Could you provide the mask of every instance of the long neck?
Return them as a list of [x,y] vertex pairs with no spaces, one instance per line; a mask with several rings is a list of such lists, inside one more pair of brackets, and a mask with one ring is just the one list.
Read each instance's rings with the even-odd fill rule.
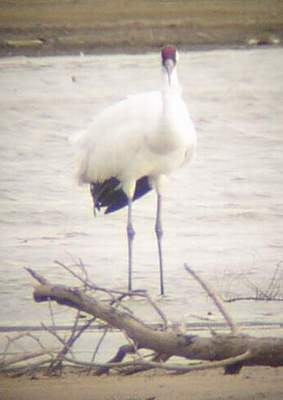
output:
[[163,70],[163,85],[161,93],[162,97],[162,141],[164,148],[171,150],[175,148],[176,144],[176,132],[178,132],[178,127],[179,123],[178,119],[179,115],[179,111],[181,92],[181,86],[179,85],[176,67],[171,71],[170,82],[166,70]]
[[166,70],[162,68],[163,78],[162,96],[163,112],[164,123],[169,127],[175,119],[176,115],[176,101],[181,95],[181,86],[179,85],[176,66],[171,73],[170,80]]
[[179,84],[177,73],[177,68],[175,67],[172,71],[170,78],[170,82],[169,79],[169,77],[166,70],[163,67],[162,69],[163,81],[163,85],[162,90],[163,96],[167,97],[166,94],[171,93],[177,94],[181,94],[181,88]]

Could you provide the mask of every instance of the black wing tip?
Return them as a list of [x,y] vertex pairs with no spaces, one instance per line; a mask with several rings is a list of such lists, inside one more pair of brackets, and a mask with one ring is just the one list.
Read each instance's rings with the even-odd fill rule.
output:
[[[104,214],[109,214],[119,210],[123,208],[128,205],[128,199],[126,195],[123,191],[120,186],[121,183],[117,178],[113,177],[101,183],[95,182],[90,184],[90,189],[93,200],[94,216],[104,210]],[[145,176],[137,180],[136,185],[133,201],[137,200],[151,190],[152,190],[148,176]]]

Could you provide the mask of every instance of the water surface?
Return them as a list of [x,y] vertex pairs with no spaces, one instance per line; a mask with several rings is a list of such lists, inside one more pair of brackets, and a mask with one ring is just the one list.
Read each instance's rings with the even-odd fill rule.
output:
[[[183,265],[185,261],[202,275],[221,295],[243,295],[252,293],[252,283],[263,289],[267,287],[277,264],[283,260],[283,181],[282,177],[283,123],[283,49],[260,49],[256,50],[222,50],[207,52],[193,52],[181,54],[179,72],[185,98],[198,132],[198,152],[194,163],[171,176],[164,194],[164,246],[166,298],[158,299],[159,283],[156,247],[154,234],[155,196],[153,192],[134,205],[134,221],[136,232],[134,270],[134,287],[147,289],[172,320],[195,321],[209,316],[214,320],[221,320],[210,301],[185,271]],[[1,326],[39,325],[40,321],[48,319],[48,307],[33,303],[31,280],[24,268],[30,266],[54,282],[74,283],[73,279],[54,263],[56,259],[71,265],[80,257],[94,281],[101,286],[126,289],[127,281],[127,247],[125,234],[126,210],[107,216],[93,217],[91,200],[88,187],[78,187],[74,179],[74,154],[67,137],[86,127],[100,110],[127,95],[159,88],[159,57],[155,54],[134,56],[86,56],[38,58],[8,58],[0,60],[1,115],[0,122],[0,153],[1,251],[0,312]],[[228,306],[237,321],[282,322],[283,309],[280,303],[235,303]],[[57,307],[55,314],[57,323],[68,323],[70,314],[62,307]],[[136,301],[133,307],[144,316],[144,303]]]

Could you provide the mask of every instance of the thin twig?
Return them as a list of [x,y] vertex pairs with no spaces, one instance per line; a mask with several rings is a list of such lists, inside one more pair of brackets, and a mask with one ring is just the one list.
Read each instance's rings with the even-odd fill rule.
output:
[[47,279],[43,277],[36,272],[31,269],[32,268],[26,267],[25,266],[26,271],[27,271],[31,274],[33,278],[39,282],[39,283],[43,285],[48,284],[48,283]]
[[[47,326],[43,323],[41,323],[41,325],[46,331],[52,335],[64,346],[66,345],[66,340],[61,337],[56,331],[56,328],[51,328]],[[70,349],[69,351],[73,358],[74,358],[74,356],[72,350]]]
[[281,267],[281,261],[276,266],[276,267],[273,273],[267,289],[263,289],[259,288],[256,284],[250,281],[249,279],[245,278],[245,282],[249,287],[250,289],[254,291],[254,295],[248,296],[231,296],[224,300],[226,302],[245,301],[243,300],[252,301],[283,301],[283,297],[280,293],[280,274],[282,270]]
[[51,362],[48,359],[47,360],[43,360],[36,362],[31,363],[33,364],[19,366],[15,366],[5,369],[5,372],[12,373],[13,373],[12,377],[19,377],[27,374],[31,374],[35,371],[38,372],[38,369],[44,365]]
[[274,298],[278,294],[280,286],[280,280],[278,279],[278,275],[280,275],[281,263],[280,261],[276,266],[276,267],[269,285],[266,291],[267,294],[269,298]]
[[78,329],[77,327],[78,323],[78,315],[80,315],[80,312],[78,311],[77,317],[73,326],[70,337],[69,336],[68,340],[63,341],[64,343],[63,347],[56,357],[52,362],[49,368],[49,372],[52,372],[57,369],[61,367],[64,357],[67,353],[71,351],[71,349],[74,344],[85,330],[91,325],[96,318],[94,317],[86,322],[83,326]]
[[238,329],[235,324],[233,320],[227,311],[224,307],[222,302],[218,296],[216,294],[199,276],[193,269],[186,264],[185,263],[185,268],[187,272],[191,274],[194,278],[201,286],[207,293],[214,303],[226,321],[230,328],[232,334],[236,335],[238,331]]
[[258,287],[252,282],[248,279],[246,278],[247,285],[253,290],[254,290],[255,294],[255,297],[259,299],[266,299],[267,295],[266,294],[262,289]]
[[163,323],[163,330],[167,330],[168,328],[168,322],[166,317],[164,313],[163,312],[152,299],[146,291],[145,296],[148,301],[157,313],[161,319]]
[[83,262],[83,261],[80,257],[79,260],[79,266],[81,270],[84,275],[85,282],[86,280],[87,282],[90,281],[88,273],[84,263]]
[[80,281],[89,288],[93,290],[104,292],[113,297],[113,294],[116,294],[125,295],[126,292],[121,291],[117,290],[111,290],[98,286],[92,282],[83,278],[69,267],[63,263],[57,260],[54,261],[54,262],[66,270],[72,275]]
[[91,362],[94,362],[100,348],[109,330],[109,329],[108,325],[104,330],[96,346],[92,356]]
[[180,372],[187,372],[226,367],[237,363],[245,361],[251,357],[251,353],[249,350],[238,356],[233,357],[218,361],[208,362],[202,362],[198,364],[189,365],[171,364],[141,360],[137,360],[125,362],[103,363],[93,363],[81,361],[75,361],[65,356],[65,360],[71,363],[83,366],[88,366],[94,368],[117,368],[119,369],[131,366],[144,366]]
[[17,363],[25,361],[36,358],[42,356],[46,355],[50,355],[54,353],[54,350],[50,350],[52,349],[43,351],[35,352],[31,352],[19,355],[20,356],[12,356],[8,358],[6,358],[5,362],[1,362],[0,365],[0,370],[3,369],[5,369],[11,365]]
[[[145,371],[155,368],[154,366],[146,365],[142,366],[140,366],[128,367],[124,369],[126,370],[122,370],[122,374],[125,375],[131,375]],[[154,362],[163,363],[168,360],[171,356],[167,354],[163,353],[162,354],[158,353],[154,353],[149,356],[145,355],[142,360],[144,360],[147,358],[151,357],[152,358],[148,361],[150,362]]]
[[51,321],[53,329],[54,327],[55,329],[55,320],[54,313],[51,300],[49,298],[48,303],[48,307]]
[[38,344],[42,351],[46,351],[46,349],[38,337],[34,336],[32,333],[28,332],[24,332],[17,335],[18,336],[11,337],[7,336],[6,339],[7,339],[7,343],[4,349],[2,359],[1,357],[0,364],[5,362],[10,346],[16,342],[19,341],[24,338],[29,338],[36,342]]

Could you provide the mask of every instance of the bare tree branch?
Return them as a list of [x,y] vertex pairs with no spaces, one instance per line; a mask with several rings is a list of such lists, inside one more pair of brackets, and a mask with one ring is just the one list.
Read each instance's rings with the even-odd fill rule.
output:
[[142,359],[126,362],[120,362],[98,363],[92,363],[80,361],[75,361],[65,356],[65,358],[68,362],[83,366],[88,366],[94,368],[115,368],[119,369],[127,367],[135,366],[135,367],[139,366],[151,368],[157,368],[171,371],[182,372],[188,372],[204,370],[208,369],[221,368],[237,363],[242,362],[249,359],[251,355],[250,351],[246,351],[246,352],[238,356],[233,357],[219,361],[209,362],[204,362],[197,364],[190,365],[172,364],[168,364],[157,362],[141,360]]
[[[47,282],[46,283],[36,287],[34,291],[34,299],[38,302],[46,301],[49,299],[93,315],[97,318],[103,320],[111,326],[125,332],[128,337],[134,342],[136,348],[140,349],[143,348],[152,350],[158,354],[165,354],[169,357],[173,355],[179,356],[191,359],[195,359],[211,361],[219,361],[232,358],[250,352],[249,356],[243,361],[244,365],[260,365],[283,366],[283,339],[279,338],[257,338],[249,336],[239,335],[223,335],[217,334],[210,337],[202,337],[169,331],[162,331],[154,329],[145,324],[126,311],[122,311],[110,305],[84,293],[76,288],[72,288],[61,285],[53,285]],[[100,365],[105,368],[105,363]]]

